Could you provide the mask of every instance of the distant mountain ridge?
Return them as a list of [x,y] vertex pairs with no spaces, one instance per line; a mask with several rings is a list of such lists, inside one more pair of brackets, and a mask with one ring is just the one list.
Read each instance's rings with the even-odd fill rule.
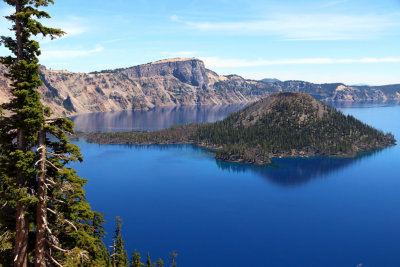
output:
[[[75,73],[67,71],[50,70],[42,66],[40,75],[44,84],[39,89],[43,100],[46,105],[52,108],[53,112],[58,115],[68,116],[83,113],[101,112],[131,109],[147,109],[161,106],[228,104],[253,102],[278,91],[289,92],[305,92],[322,101],[376,101],[381,102],[393,100],[400,101],[400,85],[372,86],[347,86],[341,83],[325,84],[317,84],[301,81],[262,81],[248,80],[236,75],[230,75],[222,76],[206,68],[201,60],[194,58],[177,58],[163,60],[122,69],[108,70],[90,73]],[[6,102],[10,98],[9,89],[9,81],[2,75],[6,70],[4,66],[0,65],[0,103]]]

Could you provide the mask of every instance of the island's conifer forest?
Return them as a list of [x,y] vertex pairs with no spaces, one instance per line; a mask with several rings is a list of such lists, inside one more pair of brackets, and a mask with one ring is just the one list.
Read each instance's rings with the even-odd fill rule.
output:
[[379,149],[395,144],[395,139],[391,133],[386,134],[358,120],[352,116],[347,116],[304,93],[294,93],[280,92],[256,102],[244,109],[232,114],[225,119],[214,123],[207,123],[180,125],[154,132],[90,133],[82,134],[88,142],[107,144],[177,144],[190,143],[216,151],[216,159],[220,160],[262,165],[271,163],[270,157],[308,157],[315,156],[354,157],[361,152]]
[[[42,83],[39,74],[39,64],[38,57],[41,53],[36,36],[41,36],[53,39],[65,34],[61,29],[49,28],[42,24],[43,19],[50,18],[49,14],[41,10],[50,4],[54,4],[53,0],[3,0],[16,11],[6,17],[12,24],[13,37],[1,36],[0,43],[11,51],[11,56],[1,57],[0,62],[8,68],[6,75],[12,82],[12,99],[0,107],[0,266],[12,266],[19,267],[34,266],[38,267],[51,266],[154,266],[148,254],[146,265],[141,262],[140,254],[135,251],[130,264],[121,233],[122,221],[118,217],[114,240],[110,251],[102,241],[105,236],[103,215],[92,210],[86,199],[83,187],[88,180],[80,178],[72,168],[68,167],[69,162],[83,161],[79,148],[68,141],[67,134],[73,133],[73,124],[69,120],[52,116],[51,110],[42,104],[37,89]],[[176,254],[171,254],[171,261],[174,265]],[[163,266],[163,261],[159,259],[156,266]]]

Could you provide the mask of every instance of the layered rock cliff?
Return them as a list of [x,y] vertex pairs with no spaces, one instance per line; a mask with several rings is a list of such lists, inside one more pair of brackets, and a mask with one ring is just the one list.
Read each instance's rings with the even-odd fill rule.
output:
[[[168,59],[128,68],[89,73],[76,73],[65,71],[52,70],[41,67],[41,78],[44,84],[39,89],[45,104],[51,108],[55,114],[66,116],[75,114],[130,109],[148,109],[157,106],[194,105],[224,104],[252,102],[277,91],[306,92],[320,100],[327,101],[377,101],[400,100],[400,85],[393,85],[373,87],[363,86],[347,86],[343,84],[314,84],[300,81],[268,82],[248,80],[236,75],[221,76],[214,72],[205,68],[204,64],[201,60],[193,59]],[[9,89],[9,81],[2,75],[6,70],[4,66],[0,66],[0,103],[6,102],[10,98]]]

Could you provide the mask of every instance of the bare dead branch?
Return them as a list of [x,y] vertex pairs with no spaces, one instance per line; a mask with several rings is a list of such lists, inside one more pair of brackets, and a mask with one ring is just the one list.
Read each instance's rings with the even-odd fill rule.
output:
[[47,231],[50,235],[52,235],[52,231],[51,230],[48,226],[47,223],[45,227]]
[[41,149],[45,149],[46,147],[43,145],[39,147],[36,149],[37,152],[41,150]]
[[57,262],[50,254],[46,252],[46,256],[57,266],[60,267],[64,267],[64,266]]
[[47,163],[52,167],[56,169],[58,171],[63,171],[61,169],[57,167],[52,163],[50,161],[46,160],[46,164]]
[[[71,222],[69,220],[62,218],[60,218],[61,220],[65,222],[71,226],[76,230],[74,231],[78,231],[77,227]],[[57,212],[49,208],[46,209],[58,217],[60,217],[60,214],[57,214]]]
[[69,204],[67,203],[66,202],[55,198],[49,197],[48,196],[48,200],[49,200],[61,203],[67,205]]
[[37,166],[39,163],[43,161],[43,159],[38,159],[40,160],[36,161],[34,165]]
[[55,215],[58,216],[60,215],[58,214],[53,210],[49,208],[46,209]]
[[64,220],[64,221],[71,225],[75,230],[75,231],[79,231],[78,230],[75,225],[71,222],[65,219]]
[[63,249],[60,247],[46,240],[47,244],[51,246],[52,247],[57,250],[65,253],[69,253],[71,251],[69,250]]
[[53,180],[51,178],[47,178],[46,181],[47,182],[51,183],[53,185],[57,185],[57,183]]
[[46,153],[54,156],[60,159],[64,160],[68,160],[69,159],[64,156],[65,155],[58,154],[51,152],[47,151]]

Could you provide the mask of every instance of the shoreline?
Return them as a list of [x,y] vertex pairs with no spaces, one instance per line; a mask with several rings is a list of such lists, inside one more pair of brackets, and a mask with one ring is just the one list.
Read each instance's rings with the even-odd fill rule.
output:
[[[369,147],[368,149],[349,152],[345,153],[345,152],[336,153],[332,152],[316,152],[316,153],[293,150],[291,153],[287,152],[277,153],[268,153],[268,157],[256,157],[251,160],[245,157],[242,157],[232,154],[227,157],[218,156],[218,152],[224,147],[220,146],[194,142],[193,140],[186,140],[186,142],[169,141],[161,142],[114,142],[110,141],[97,142],[89,138],[99,134],[109,134],[111,133],[99,132],[93,132],[81,133],[81,132],[69,136],[70,140],[78,140],[81,138],[85,139],[85,142],[101,145],[130,145],[141,146],[164,145],[189,145],[206,150],[208,153],[213,155],[216,160],[226,162],[245,164],[259,166],[267,166],[273,164],[273,159],[293,159],[297,158],[301,159],[316,158],[326,158],[347,159],[360,157],[364,153],[369,153],[397,145],[398,144],[388,141],[384,144]],[[137,131],[131,133],[149,134],[149,132],[142,132]]]

